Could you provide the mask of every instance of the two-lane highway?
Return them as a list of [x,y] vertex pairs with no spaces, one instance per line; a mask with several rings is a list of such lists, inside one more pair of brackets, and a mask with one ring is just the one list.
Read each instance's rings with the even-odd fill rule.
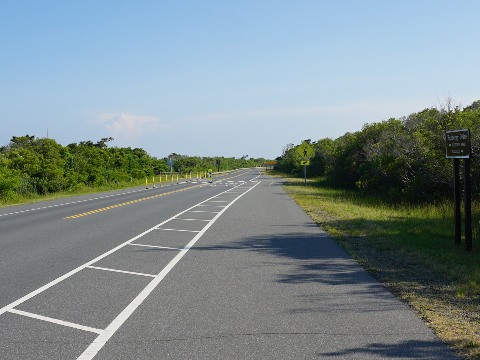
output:
[[77,197],[40,203],[17,206],[0,209],[0,295],[0,308],[103,253],[165,219],[170,217],[186,208],[252,177],[252,173],[244,170],[217,178],[213,184],[203,181],[194,181],[177,185],[152,188],[139,188]]
[[283,190],[278,180],[261,174],[258,170],[244,170],[212,183],[194,183],[122,194],[118,192],[97,200],[71,199],[69,204],[32,211],[0,216],[0,226],[5,229],[0,238],[2,269],[2,304],[0,310],[0,359],[306,359],[327,358],[350,359],[455,359],[454,354],[403,304],[373,279],[332,241],[297,205]]

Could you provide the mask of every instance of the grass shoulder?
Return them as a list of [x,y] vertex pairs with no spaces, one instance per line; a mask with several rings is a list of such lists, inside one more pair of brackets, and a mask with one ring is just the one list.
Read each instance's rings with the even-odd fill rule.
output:
[[39,195],[35,194],[23,195],[18,194],[14,196],[4,197],[0,196],[0,207],[3,207],[15,205],[35,203],[39,202],[65,198],[96,193],[131,188],[141,186],[145,186],[145,180],[136,180],[132,181],[111,183],[96,187],[90,186],[82,186],[66,191],[61,191],[49,194]]
[[303,179],[287,178],[283,187],[311,217],[319,225],[324,229],[355,259],[376,278],[382,282],[396,295],[416,310],[435,332],[441,338],[465,358],[480,358],[480,251],[478,243],[480,212],[479,204],[474,204],[474,252],[466,252],[464,245],[460,247],[455,246],[453,238],[453,206],[448,203],[429,205],[389,204],[375,198],[363,196],[357,192],[335,189],[327,186],[318,179],[309,180],[305,185]]

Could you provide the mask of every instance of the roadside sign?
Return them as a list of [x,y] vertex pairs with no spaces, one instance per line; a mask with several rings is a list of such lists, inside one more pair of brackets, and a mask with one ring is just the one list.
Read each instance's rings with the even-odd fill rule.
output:
[[453,184],[454,186],[454,209],[455,231],[455,244],[461,244],[461,207],[462,193],[460,183],[460,159],[463,159],[464,179],[464,186],[463,197],[464,201],[465,233],[466,250],[471,252],[473,248],[472,241],[472,218],[471,203],[472,199],[471,190],[471,170],[470,157],[471,153],[470,134],[470,129],[460,129],[462,130],[445,131],[446,153],[446,158],[453,158],[454,178]]
[[469,129],[464,129],[460,130],[447,131],[445,132],[446,148],[446,158],[470,158],[471,147],[470,144],[470,133]]
[[265,160],[264,165],[267,170],[268,168],[272,169],[276,166],[278,162],[276,161],[266,161]]
[[315,154],[315,152],[313,148],[308,142],[304,141],[301,145],[297,146],[295,149],[296,152],[301,158],[308,159],[314,156]]
[[300,160],[300,165],[308,166],[310,165],[310,161],[308,160],[302,160],[301,162]]

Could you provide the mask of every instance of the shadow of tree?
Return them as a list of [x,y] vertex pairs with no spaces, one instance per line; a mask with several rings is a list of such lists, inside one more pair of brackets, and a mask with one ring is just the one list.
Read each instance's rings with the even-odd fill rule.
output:
[[391,344],[385,343],[373,343],[360,347],[353,347],[348,349],[318,354],[319,357],[352,358],[366,358],[399,359],[399,358],[406,359],[452,359],[456,357],[449,351],[445,351],[445,349],[440,342],[424,340],[409,340]]
[[[296,285],[301,284],[315,283],[324,286],[332,287],[330,293],[335,295],[335,287],[343,286],[341,291],[345,292],[345,285],[349,288],[348,293],[353,296],[362,296],[371,303],[375,302],[376,308],[385,310],[383,299],[392,300],[393,296],[385,291],[385,287],[376,281],[360,266],[352,259],[330,238],[324,233],[315,232],[310,234],[300,233],[283,234],[271,236],[257,236],[226,245],[208,246],[195,246],[192,251],[217,251],[242,250],[270,255],[276,258],[282,258],[289,261],[281,263],[287,266],[283,268],[289,272],[278,273],[275,281],[279,283]],[[323,302],[325,305],[325,298],[321,298],[321,295],[315,294],[302,297],[299,303],[309,304]],[[301,312],[316,311],[310,307],[292,309],[292,312]],[[337,309],[342,305],[338,299],[335,308]],[[372,311],[370,305],[364,311]],[[269,260],[264,260],[264,264],[270,264]],[[322,311],[326,311],[322,305]]]
[[[313,314],[327,313],[334,317],[353,314],[353,318],[369,313],[376,313],[376,319],[383,319],[386,315],[405,311],[405,306],[400,302],[355,261],[325,233],[307,230],[307,232],[297,232],[249,237],[233,243],[210,246],[197,245],[192,251],[218,251],[241,250],[270,256],[263,260],[264,264],[270,264],[273,258],[276,264],[282,259],[282,272],[277,274],[275,281],[281,284],[293,285],[314,284],[319,286],[311,293],[299,294],[294,306],[288,310],[289,314]],[[319,353],[318,357],[357,358],[369,358],[369,355],[378,358],[415,358],[452,359],[456,357],[440,342],[420,339],[410,340],[410,329],[404,323],[404,331],[407,327],[407,332],[399,336],[387,334],[385,342],[372,343],[365,346],[348,348],[334,352]],[[419,270],[415,263],[408,264],[407,278],[401,279],[412,282],[412,288],[420,287],[431,288],[443,284],[434,276],[424,276],[416,277],[412,275]],[[402,277],[406,259],[399,258],[392,263],[384,262],[378,270],[393,276],[398,274]]]

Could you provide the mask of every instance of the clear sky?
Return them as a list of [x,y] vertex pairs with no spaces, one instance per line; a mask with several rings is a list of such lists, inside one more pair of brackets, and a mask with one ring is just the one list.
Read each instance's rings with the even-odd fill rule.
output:
[[274,158],[281,155],[284,145],[308,139],[334,138],[361,129],[364,124],[403,116],[431,107],[438,107],[449,96],[457,105],[466,106],[480,98],[480,0],[356,0],[154,0],[40,0],[0,0],[0,145],[6,145],[12,136],[32,135],[52,138],[62,144],[113,137],[111,146],[143,148],[153,156],[163,157],[173,152],[193,156],[259,157]]

